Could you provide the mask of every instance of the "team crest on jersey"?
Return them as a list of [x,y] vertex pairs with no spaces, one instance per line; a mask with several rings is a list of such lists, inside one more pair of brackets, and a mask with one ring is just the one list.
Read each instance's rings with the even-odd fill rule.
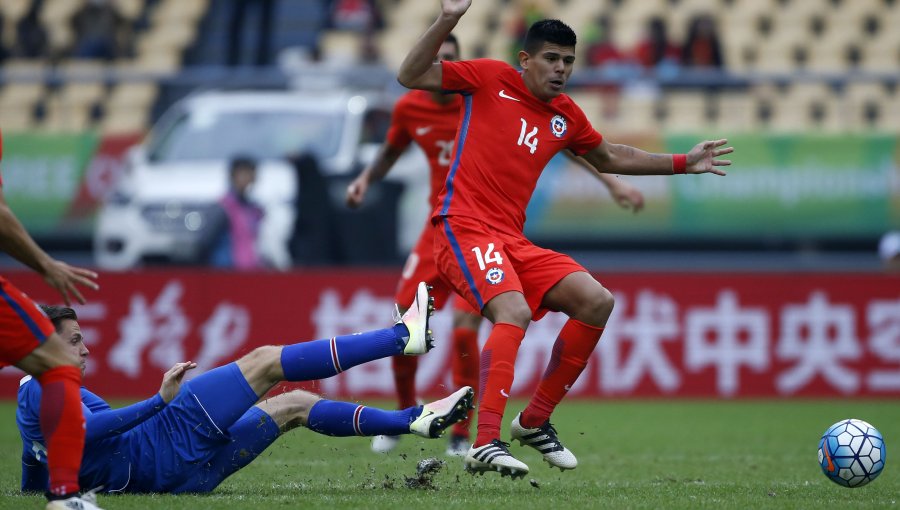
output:
[[504,278],[504,272],[499,267],[493,267],[488,270],[486,274],[486,281],[492,285],[500,284]]
[[565,134],[567,130],[567,125],[565,120],[561,115],[556,115],[551,119],[550,126],[552,134],[558,138],[562,138]]

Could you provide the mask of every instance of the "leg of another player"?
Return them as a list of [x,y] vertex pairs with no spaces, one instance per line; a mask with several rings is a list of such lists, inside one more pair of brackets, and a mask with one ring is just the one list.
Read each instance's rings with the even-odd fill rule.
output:
[[419,287],[414,304],[393,327],[379,330],[283,346],[266,346],[257,348],[235,362],[212,370],[186,383],[202,405],[209,416],[220,429],[229,429],[262,396],[278,383],[284,381],[306,381],[327,378],[358,364],[398,354],[419,354],[427,352],[432,346],[431,332],[428,328],[428,320],[433,311],[433,303],[423,282]]
[[42,394],[40,414],[40,425],[48,450],[49,492],[55,497],[77,494],[79,490],[78,477],[84,445],[85,421],[81,405],[80,390],[82,377],[79,361],[74,352],[57,333],[52,333],[37,349],[16,364],[18,368],[34,376],[41,385]]
[[429,297],[426,285],[420,282],[413,304],[393,327],[384,329],[283,346],[270,346],[259,348],[236,362],[242,374],[259,397],[280,381],[306,381],[327,378],[359,364],[395,355],[415,355],[424,354],[433,347],[432,333],[429,328],[429,319],[434,310],[433,299]]
[[464,417],[472,405],[474,391],[469,387],[463,387],[444,399],[421,406],[415,406],[400,410],[385,410],[353,403],[328,400],[303,390],[296,390],[266,400],[255,406],[269,415],[283,433],[301,425],[321,434],[333,436],[363,436],[415,434],[425,437],[437,437],[443,430]]
[[[452,356],[451,360],[453,382],[455,387],[467,386],[478,387],[479,367],[478,330],[483,318],[474,310],[462,310],[456,309],[454,313],[453,322]],[[453,426],[446,454],[456,456],[464,456],[470,447],[470,424],[473,412],[470,412],[465,419],[459,421]]]

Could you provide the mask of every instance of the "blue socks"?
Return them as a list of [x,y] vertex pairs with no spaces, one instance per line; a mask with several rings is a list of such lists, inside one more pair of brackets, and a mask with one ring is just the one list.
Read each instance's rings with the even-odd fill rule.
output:
[[314,404],[309,412],[307,428],[315,432],[331,436],[355,436],[400,435],[409,433],[409,425],[422,413],[422,406],[417,406],[397,411],[389,411],[373,408],[351,403],[332,401],[323,399]]
[[328,378],[352,367],[369,361],[401,354],[406,343],[404,339],[409,334],[405,325],[401,323],[390,328],[320,340],[298,343],[282,348],[281,359],[282,368],[287,381],[306,381]]

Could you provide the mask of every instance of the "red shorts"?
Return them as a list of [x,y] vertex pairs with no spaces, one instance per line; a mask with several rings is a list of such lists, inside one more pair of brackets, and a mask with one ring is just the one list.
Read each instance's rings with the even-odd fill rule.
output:
[[505,292],[516,291],[524,294],[534,320],[540,320],[549,310],[541,307],[544,295],[565,276],[575,272],[587,272],[584,268],[568,256],[536,246],[520,234],[514,235],[500,232],[477,220],[466,217],[442,217],[434,227],[435,260],[442,277],[449,282],[458,294],[474,306],[481,308],[494,297]]
[[0,276],[0,368],[19,362],[37,348],[55,331],[53,325],[43,312],[34,302],[5,279]]
[[[434,231],[429,222],[423,231],[417,243],[406,260],[395,295],[395,302],[402,307],[409,306],[414,299],[418,283],[423,281],[433,287],[429,294],[435,298],[435,309],[441,309],[452,298],[453,288],[441,278],[434,261]],[[468,302],[462,299],[454,299],[453,309],[480,316],[480,310],[472,307]]]

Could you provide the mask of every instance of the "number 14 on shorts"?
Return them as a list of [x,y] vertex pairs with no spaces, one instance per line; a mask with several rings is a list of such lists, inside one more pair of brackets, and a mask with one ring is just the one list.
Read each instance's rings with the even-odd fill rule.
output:
[[494,251],[494,243],[489,243],[483,254],[481,247],[474,247],[471,251],[475,253],[475,254],[480,270],[485,271],[487,263],[494,263],[497,265],[503,265],[503,259],[499,252]]

